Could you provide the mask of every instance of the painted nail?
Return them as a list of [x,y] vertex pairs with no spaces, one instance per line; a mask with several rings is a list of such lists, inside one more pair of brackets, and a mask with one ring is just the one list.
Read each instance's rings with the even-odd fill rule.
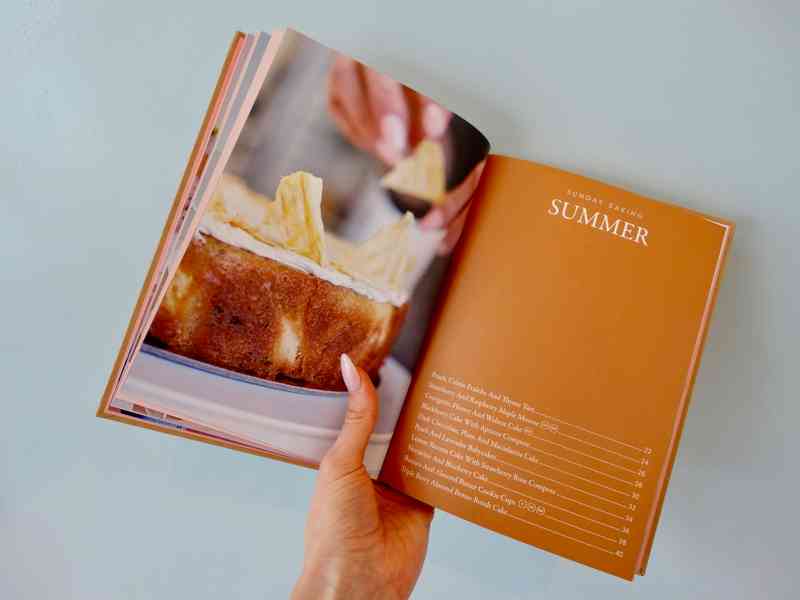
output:
[[424,108],[423,115],[423,126],[428,136],[433,137],[438,137],[444,134],[449,123],[450,117],[449,113],[439,105],[431,103]]
[[341,370],[342,376],[348,391],[351,392],[355,392],[359,390],[361,386],[361,378],[359,373],[351,360],[347,354],[343,353],[340,357]]
[[380,133],[381,137],[377,144],[377,148],[384,154],[386,158],[397,160],[403,156],[407,148],[407,140],[408,132],[405,122],[397,114],[388,114],[381,119],[380,126]]

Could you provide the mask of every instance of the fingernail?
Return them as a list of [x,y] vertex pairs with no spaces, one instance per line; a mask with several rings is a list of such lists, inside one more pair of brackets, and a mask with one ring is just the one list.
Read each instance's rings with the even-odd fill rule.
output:
[[361,386],[361,378],[354,364],[347,354],[343,353],[340,357],[341,368],[342,376],[348,391],[350,392],[354,392],[359,390]]
[[381,131],[381,139],[379,144],[387,150],[396,155],[401,155],[405,153],[407,146],[407,140],[408,134],[405,122],[397,114],[388,114],[381,119],[380,127]]
[[423,126],[429,137],[438,137],[444,134],[449,122],[449,113],[439,105],[431,103],[426,106],[423,112]]

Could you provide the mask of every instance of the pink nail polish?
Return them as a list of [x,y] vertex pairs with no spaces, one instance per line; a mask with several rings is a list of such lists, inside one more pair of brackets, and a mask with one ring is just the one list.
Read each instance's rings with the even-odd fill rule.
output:
[[381,119],[380,126],[380,130],[381,138],[378,144],[396,156],[401,156],[405,153],[407,146],[408,131],[405,123],[401,117],[395,114],[388,114]]
[[438,137],[444,134],[449,123],[449,113],[441,107],[436,104],[428,104],[423,111],[423,126],[428,136],[433,137]]
[[349,392],[354,392],[359,390],[361,386],[361,379],[360,375],[352,361],[347,354],[343,353],[340,357],[341,372],[345,384]]

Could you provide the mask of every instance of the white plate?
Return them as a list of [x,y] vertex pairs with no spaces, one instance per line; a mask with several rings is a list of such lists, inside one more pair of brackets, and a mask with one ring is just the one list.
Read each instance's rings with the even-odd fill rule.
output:
[[[219,431],[308,461],[319,462],[338,434],[346,412],[347,395],[342,392],[329,392],[282,384],[244,375],[149,346],[144,345],[134,361],[127,379],[117,395],[124,402],[139,404]],[[400,363],[389,357],[380,370],[381,382],[378,389],[380,401],[380,416],[366,453],[365,464],[373,476],[379,470],[410,382],[410,374]]]

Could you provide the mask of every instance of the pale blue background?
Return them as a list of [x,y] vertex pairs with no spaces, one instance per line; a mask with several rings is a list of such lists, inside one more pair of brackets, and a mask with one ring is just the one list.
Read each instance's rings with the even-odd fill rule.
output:
[[738,230],[647,575],[632,585],[439,514],[434,521],[430,553],[414,598],[665,598],[788,598],[798,587],[798,403],[800,272],[800,35],[800,12],[795,1],[463,2],[408,1],[374,2],[119,2],[4,1],[0,10],[2,142],[0,146],[0,367],[3,422],[0,437],[0,598],[175,599],[286,597],[300,566],[303,521],[314,475],[309,471],[94,418],[98,401],[233,29],[268,30],[288,23],[425,91],[483,128],[498,151],[550,163],[737,221]]

